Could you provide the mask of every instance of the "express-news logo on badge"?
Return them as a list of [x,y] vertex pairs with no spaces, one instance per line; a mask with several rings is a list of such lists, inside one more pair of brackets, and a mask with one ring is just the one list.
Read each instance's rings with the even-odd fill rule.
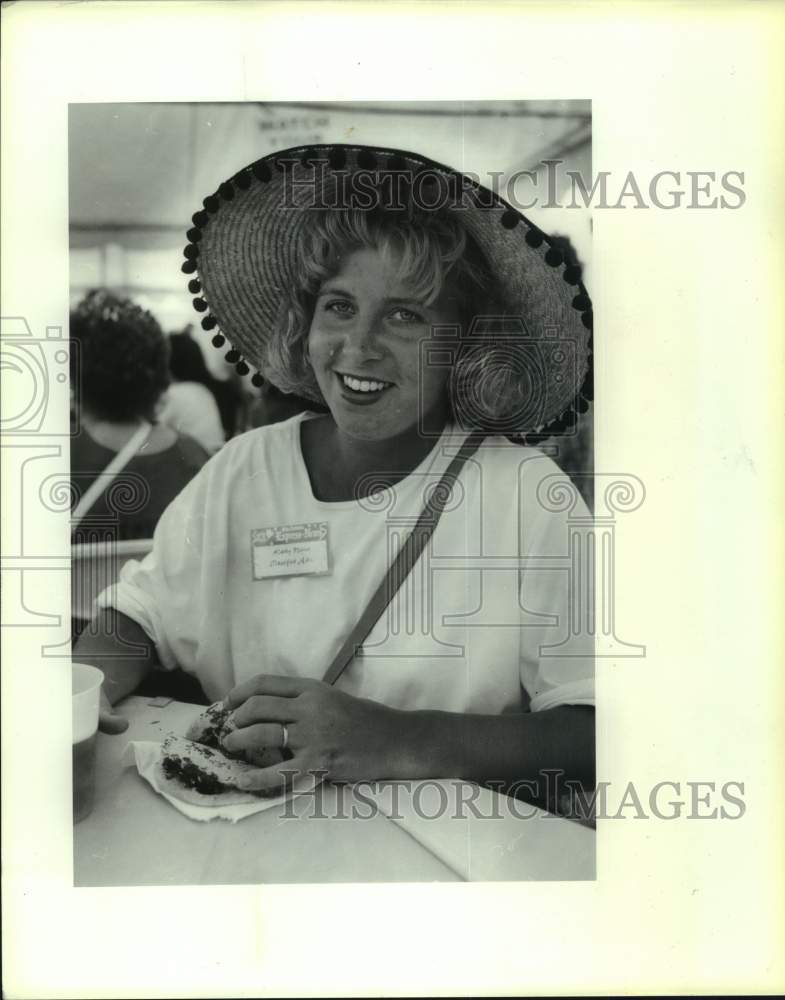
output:
[[328,522],[314,522],[304,524],[282,525],[251,530],[253,580],[258,580],[286,576],[309,575],[322,575],[330,572],[328,543]]

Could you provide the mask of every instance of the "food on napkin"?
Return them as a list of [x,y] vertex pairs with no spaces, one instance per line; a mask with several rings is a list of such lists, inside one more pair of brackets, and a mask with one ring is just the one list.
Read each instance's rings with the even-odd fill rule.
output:
[[247,754],[234,752],[225,747],[225,737],[236,728],[231,719],[231,710],[222,702],[217,702],[206,709],[187,729],[186,736],[170,735],[162,742],[134,742],[129,745],[139,774],[178,810],[191,819],[201,821],[223,819],[234,822],[284,802],[292,793],[311,792],[320,779],[303,774],[286,790],[280,788],[257,792],[239,789],[239,779],[250,771],[279,762],[287,755],[275,748],[264,748]]
[[255,767],[245,761],[230,757],[211,747],[172,734],[163,741],[157,767],[157,778],[162,790],[173,797],[193,805],[213,806],[252,803],[264,798],[281,794],[279,789],[265,792],[256,792],[240,789],[239,780]]
[[230,750],[225,743],[225,737],[236,728],[231,716],[232,710],[223,702],[216,702],[208,707],[189,727],[184,738],[172,735],[162,743],[158,777],[169,793],[180,800],[199,805],[235,804],[252,802],[281,793],[277,790],[255,792],[240,789],[239,779],[256,768],[279,763],[282,759],[280,751],[270,748],[238,753]]
[[225,737],[237,728],[231,718],[232,710],[225,702],[219,701],[211,705],[191,724],[186,733],[187,739],[214,749],[232,759],[249,762],[257,767],[266,767],[283,761],[283,756],[279,748],[262,748],[239,753],[229,750],[225,744]]

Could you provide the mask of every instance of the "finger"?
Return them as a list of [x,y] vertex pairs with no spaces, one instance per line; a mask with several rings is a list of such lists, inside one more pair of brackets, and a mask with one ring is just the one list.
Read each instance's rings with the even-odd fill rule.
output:
[[312,678],[302,678],[274,675],[260,674],[237,686],[229,692],[225,700],[229,707],[236,708],[249,698],[255,695],[267,695],[292,698],[298,695],[314,682]]
[[99,731],[109,735],[113,735],[121,733],[128,729],[129,723],[127,719],[120,715],[110,711],[101,711],[99,714]]
[[223,741],[225,748],[233,752],[237,752],[267,747],[278,748],[283,747],[283,730],[280,723],[265,723],[246,726],[241,729],[234,730],[224,737]]
[[252,695],[233,712],[231,718],[237,726],[241,728],[260,722],[276,722],[280,723],[293,721],[296,713],[294,699],[285,697],[275,697],[260,695]]
[[300,769],[300,762],[296,756],[290,760],[272,766],[246,771],[242,777],[238,779],[238,785],[241,789],[251,791],[272,791],[279,790],[283,792],[291,788],[295,781],[304,777],[308,773]]

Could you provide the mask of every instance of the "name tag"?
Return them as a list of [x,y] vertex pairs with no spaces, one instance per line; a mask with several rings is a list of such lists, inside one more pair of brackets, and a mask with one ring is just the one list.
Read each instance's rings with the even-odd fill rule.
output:
[[317,522],[305,524],[286,525],[251,530],[252,568],[254,580],[299,575],[324,575],[330,572],[328,545],[328,522]]

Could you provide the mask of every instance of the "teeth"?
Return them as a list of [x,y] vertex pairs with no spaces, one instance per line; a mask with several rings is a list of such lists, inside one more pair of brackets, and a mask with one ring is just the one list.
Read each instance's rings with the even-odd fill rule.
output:
[[373,380],[361,380],[351,376],[345,375],[340,375],[345,385],[355,391],[364,392],[376,392],[388,387],[389,383]]

